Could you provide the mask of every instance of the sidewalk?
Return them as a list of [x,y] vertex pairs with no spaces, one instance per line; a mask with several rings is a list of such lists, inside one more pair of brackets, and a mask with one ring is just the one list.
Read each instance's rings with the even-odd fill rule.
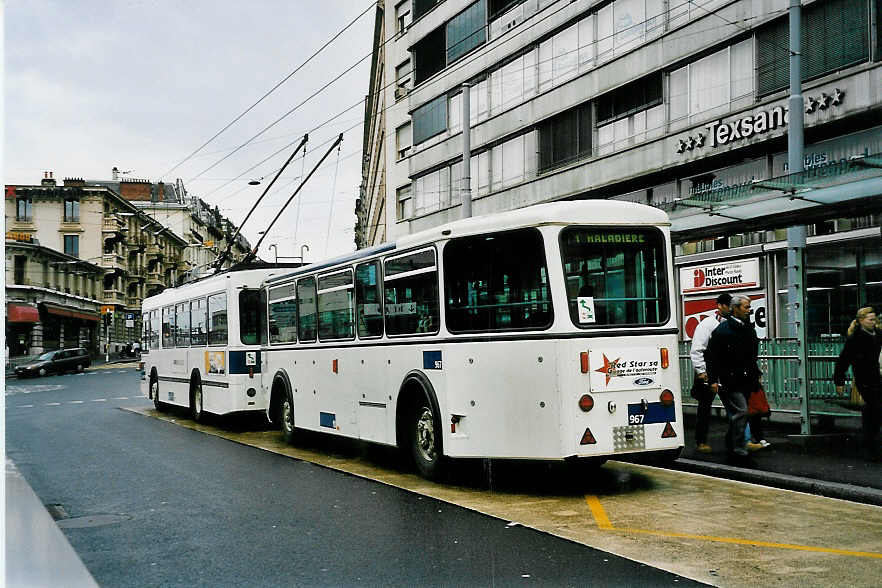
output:
[[711,454],[700,453],[695,450],[694,432],[695,426],[695,407],[686,406],[684,412],[686,435],[684,451],[673,467],[681,470],[738,480],[872,504],[882,505],[882,463],[864,460],[860,444],[860,417],[837,417],[834,421],[813,422],[812,437],[800,436],[799,414],[775,413],[765,423],[765,439],[771,443],[770,447],[750,453],[758,467],[747,469],[727,465],[724,439],[727,426],[725,417],[712,415],[708,442],[714,450]]

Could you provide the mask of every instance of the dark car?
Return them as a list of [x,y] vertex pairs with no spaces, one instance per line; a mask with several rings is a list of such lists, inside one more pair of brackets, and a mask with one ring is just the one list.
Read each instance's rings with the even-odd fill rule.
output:
[[15,373],[18,377],[37,376],[43,376],[53,373],[63,373],[67,371],[74,371],[79,372],[90,366],[91,361],[87,350],[83,348],[72,348],[45,352],[29,363],[20,365],[15,368]]

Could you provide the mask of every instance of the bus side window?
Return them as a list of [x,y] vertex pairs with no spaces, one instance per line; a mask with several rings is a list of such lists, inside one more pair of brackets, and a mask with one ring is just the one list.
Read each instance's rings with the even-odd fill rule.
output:
[[184,302],[176,305],[176,316],[175,345],[178,347],[189,347],[190,343],[190,313],[189,302]]
[[209,345],[227,345],[228,338],[227,335],[227,302],[225,293],[208,296],[208,323]]
[[161,311],[160,309],[156,309],[150,312],[151,328],[151,338],[149,344],[151,349],[160,349],[160,335],[162,330]]
[[297,283],[297,290],[299,327],[298,331],[300,342],[314,342],[316,339],[316,290],[314,277],[302,278]]
[[335,273],[318,277],[318,319],[319,341],[331,340],[350,339],[354,338],[353,318],[354,304],[352,271],[348,269]]
[[384,287],[386,304],[384,309],[387,333],[391,335],[430,332],[437,332],[439,321],[438,275],[434,249],[426,249],[414,253],[385,260]]
[[359,338],[381,337],[383,333],[382,297],[382,285],[380,277],[380,265],[379,261],[356,265],[356,298],[357,330]]
[[206,326],[207,322],[206,303],[206,298],[200,298],[191,301],[190,305],[191,325],[191,345],[196,346],[205,346],[207,342],[207,331]]
[[296,291],[293,283],[269,290],[269,342],[272,344],[297,342],[297,308]]
[[174,335],[175,323],[174,306],[162,308],[162,347],[166,349],[174,347]]

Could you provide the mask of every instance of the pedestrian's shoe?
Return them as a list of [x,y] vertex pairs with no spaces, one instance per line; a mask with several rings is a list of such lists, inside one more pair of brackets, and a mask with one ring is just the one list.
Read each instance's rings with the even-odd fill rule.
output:
[[712,449],[710,445],[706,443],[698,443],[695,450],[701,453],[711,453]]
[[754,452],[763,449],[765,446],[760,443],[747,442],[746,447],[749,452]]
[[763,439],[758,442],[763,448],[767,448],[770,447],[771,443],[770,444],[767,440]]

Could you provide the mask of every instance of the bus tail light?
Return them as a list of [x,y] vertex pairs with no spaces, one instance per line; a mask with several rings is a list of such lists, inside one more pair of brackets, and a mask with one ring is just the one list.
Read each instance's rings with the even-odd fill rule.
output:
[[592,397],[587,394],[583,394],[580,398],[578,403],[580,408],[584,412],[588,412],[592,410],[594,406],[594,401]]
[[452,434],[456,433],[456,425],[460,422],[461,418],[461,415],[458,415],[455,414],[451,415],[451,432]]
[[253,366],[249,366],[249,378],[252,378],[253,380],[254,374],[254,370]]
[[588,352],[580,352],[580,359],[581,373],[585,374],[589,372],[589,356]]
[[660,395],[660,401],[663,406],[670,406],[674,404],[674,396],[671,390],[665,388]]
[[333,359],[332,362],[332,372],[336,374],[337,372],[338,374],[338,359]]
[[660,348],[660,353],[661,367],[666,370],[669,366],[669,353],[667,348]]

